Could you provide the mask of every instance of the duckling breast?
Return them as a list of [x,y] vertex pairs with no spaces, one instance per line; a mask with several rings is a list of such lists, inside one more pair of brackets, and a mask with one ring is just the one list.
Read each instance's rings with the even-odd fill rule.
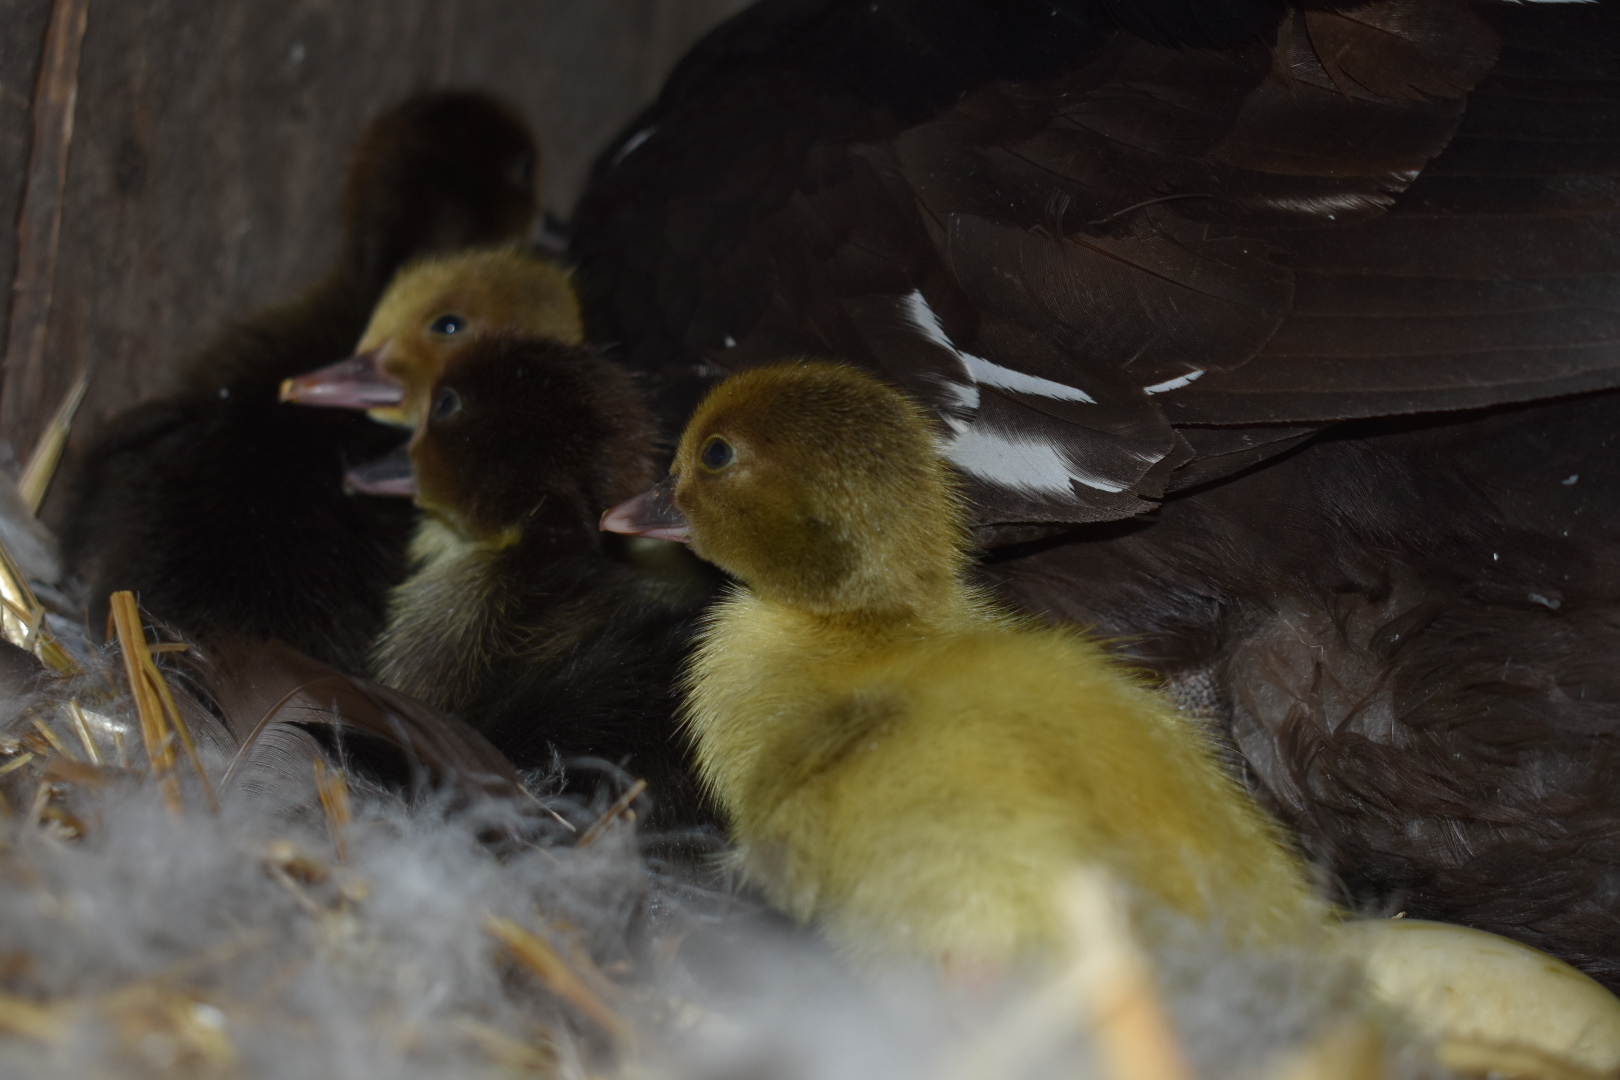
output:
[[[1055,902],[1060,884],[1077,863],[1102,861],[1161,903],[1243,932],[1272,932],[1312,909],[1304,871],[1280,843],[1275,829],[1219,768],[1201,732],[1108,661],[1100,647],[1074,634],[1020,630],[993,621],[969,631],[872,641],[830,632],[813,635],[747,597],[723,611],[694,664],[689,716],[705,777],[731,816],[745,871],[775,904],[804,920],[820,920],[837,940],[857,950],[1011,955],[1053,938],[1058,930]],[[727,634],[728,621],[748,629]]]

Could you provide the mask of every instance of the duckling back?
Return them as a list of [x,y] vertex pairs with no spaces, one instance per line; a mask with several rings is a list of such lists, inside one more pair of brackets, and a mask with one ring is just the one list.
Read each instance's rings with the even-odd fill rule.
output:
[[878,635],[819,625],[743,594],[721,608],[689,671],[687,713],[703,778],[729,813],[743,868],[775,904],[804,921],[821,921],[839,942],[861,951],[1008,956],[1056,938],[1058,886],[1079,862],[1103,863],[1157,901],[1245,936],[1282,934],[1316,911],[1301,864],[1285,848],[1275,827],[1222,771],[1204,734],[1110,660],[1100,646],[1076,633],[1025,626],[980,607],[919,635],[911,626]]

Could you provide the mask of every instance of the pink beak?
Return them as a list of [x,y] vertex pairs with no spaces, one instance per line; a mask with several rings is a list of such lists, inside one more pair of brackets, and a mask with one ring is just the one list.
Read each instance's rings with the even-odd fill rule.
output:
[[309,373],[284,380],[280,389],[280,401],[307,405],[362,410],[403,403],[405,388],[381,369],[379,350],[370,350]]
[[408,445],[402,445],[386,455],[350,468],[344,475],[345,489],[352,493],[389,497],[413,497],[417,492]]
[[674,502],[675,478],[669,477],[647,491],[607,510],[601,518],[600,527],[603,531],[688,543],[690,539],[688,522]]

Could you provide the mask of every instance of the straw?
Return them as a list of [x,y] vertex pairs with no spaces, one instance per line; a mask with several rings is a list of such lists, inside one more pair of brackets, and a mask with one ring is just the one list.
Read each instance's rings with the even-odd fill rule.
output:
[[586,831],[577,842],[577,847],[588,847],[595,843],[611,825],[628,811],[633,801],[648,788],[646,780],[638,780],[617,799]]
[[85,714],[77,699],[71,699],[68,704],[68,711],[74,723],[75,731],[84,747],[89,761],[93,764],[100,766],[104,763],[99,747],[92,734]]
[[347,839],[349,828],[353,819],[348,787],[345,775],[338,771],[329,770],[321,759],[316,758],[314,762],[315,783],[321,804],[326,816],[338,861],[346,861],[348,852]]
[[43,628],[45,610],[31,589],[23,572],[8,548],[0,541],[0,634],[13,644],[37,655],[41,661],[59,673],[76,674],[79,670],[78,664]]
[[78,377],[52,417],[23,468],[17,482],[18,489],[30,511],[37,515],[56,472],[72,426],[73,419],[86,394],[89,382],[88,372],[83,372]]
[[191,735],[164,677],[152,659],[133,593],[120,590],[111,595],[111,615],[131,692],[134,698],[150,765],[153,771],[163,782],[166,800],[176,813],[183,810],[178,778],[174,773],[175,757],[173,742],[177,735],[200,779],[211,810],[218,812],[218,802]]
[[523,966],[536,975],[547,988],[593,1021],[617,1042],[628,1046],[632,1036],[629,1025],[598,995],[549,942],[510,920],[490,915],[484,919],[485,930],[506,946]]

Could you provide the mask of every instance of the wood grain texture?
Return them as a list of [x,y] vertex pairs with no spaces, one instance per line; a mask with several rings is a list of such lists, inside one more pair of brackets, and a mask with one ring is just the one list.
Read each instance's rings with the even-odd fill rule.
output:
[[53,7],[51,0],[0,0],[0,85],[0,279],[8,290],[0,304],[0,355],[7,338],[12,301],[10,291],[17,268],[18,223],[28,178],[34,126],[33,100],[46,27]]
[[13,426],[19,414],[27,417],[31,403],[42,399],[47,367],[45,347],[57,267],[65,188],[73,138],[82,43],[87,27],[89,0],[54,0],[31,106],[33,133],[21,206],[17,219],[15,267],[4,357],[5,382],[17,391],[0,399],[0,430]]
[[[336,247],[338,189],[351,144],[369,118],[412,91],[438,86],[479,86],[511,100],[531,120],[544,147],[546,205],[566,214],[582,186],[590,159],[651,96],[689,43],[743,0],[228,0],[154,0],[140,5],[91,0],[80,66],[74,140],[61,201],[61,232],[38,380],[23,389],[9,372],[0,399],[0,434],[24,456],[77,371],[89,366],[94,377],[73,441],[74,447],[118,409],[167,389],[171,370],[227,317],[288,297],[330,263]],[[49,1],[0,0],[0,223],[0,275],[12,280],[22,175],[32,143],[31,95]]]

